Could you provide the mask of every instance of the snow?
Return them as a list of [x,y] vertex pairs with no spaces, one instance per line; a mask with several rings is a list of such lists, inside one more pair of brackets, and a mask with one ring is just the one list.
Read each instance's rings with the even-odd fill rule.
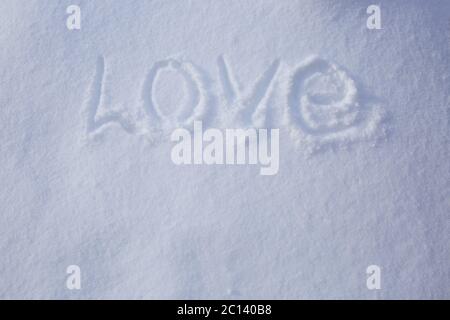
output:
[[[81,1],[4,0],[0,2],[0,125],[0,298],[44,298],[223,299],[346,298],[369,299],[450,298],[450,108],[449,85],[450,1],[380,1],[382,30],[368,30],[366,9],[372,1],[290,0]],[[210,128],[280,128],[280,163],[277,175],[261,176],[257,165],[175,165],[171,160],[171,132],[178,127],[191,128],[195,120]],[[381,267],[381,290],[368,290],[366,268],[372,264]],[[77,264],[81,271],[81,290],[68,290],[66,267]],[[67,30],[68,5],[81,7],[81,30]]]

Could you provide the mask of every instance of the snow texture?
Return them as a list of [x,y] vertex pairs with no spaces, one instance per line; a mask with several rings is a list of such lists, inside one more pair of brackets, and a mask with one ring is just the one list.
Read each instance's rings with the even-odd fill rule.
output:
[[[0,123],[0,298],[96,299],[100,298],[251,299],[339,299],[450,298],[450,51],[450,1],[379,1],[382,29],[372,31],[366,27],[368,1],[295,0],[188,0],[172,1],[63,0],[59,1],[1,0],[0,5]],[[205,128],[280,128],[280,170],[275,176],[261,176],[256,165],[176,165],[170,160],[172,130],[181,127],[192,129],[193,121],[202,121]],[[81,290],[68,290],[66,267],[77,264],[81,271]],[[81,7],[81,30],[69,30],[66,25],[68,5]],[[366,285],[368,265],[381,267],[381,290],[369,290]]]

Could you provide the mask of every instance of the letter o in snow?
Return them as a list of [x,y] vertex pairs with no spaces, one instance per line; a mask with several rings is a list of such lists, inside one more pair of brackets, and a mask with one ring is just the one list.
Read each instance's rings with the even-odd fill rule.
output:
[[[206,107],[206,101],[207,93],[199,72],[191,63],[178,61],[173,59],[169,59],[156,62],[148,74],[142,90],[142,99],[144,103],[144,107],[147,114],[150,118],[154,118],[163,123],[168,123],[173,126],[182,125],[187,125],[200,118],[204,114]],[[170,114],[166,114],[158,104],[155,98],[155,84],[158,80],[158,75],[162,70],[175,71],[181,75],[185,83],[187,99],[184,97],[184,102],[179,106]]]

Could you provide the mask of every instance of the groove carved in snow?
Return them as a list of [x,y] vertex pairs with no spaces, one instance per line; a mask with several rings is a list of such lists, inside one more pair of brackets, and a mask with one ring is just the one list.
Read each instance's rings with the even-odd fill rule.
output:
[[[131,134],[159,131],[168,134],[177,127],[190,127],[195,120],[212,121],[205,116],[218,104],[216,125],[223,127],[268,127],[268,100],[277,89],[286,100],[272,102],[272,108],[282,116],[270,121],[272,127],[286,127],[296,142],[316,149],[328,144],[341,144],[359,140],[368,140],[384,132],[379,128],[384,116],[382,109],[371,100],[362,97],[355,82],[342,68],[319,57],[310,57],[293,69],[278,60],[274,60],[266,70],[244,91],[234,77],[234,73],[222,55],[217,61],[218,71],[218,84],[216,84],[191,63],[168,59],[156,62],[146,76],[141,89],[141,106],[146,117],[143,121],[134,120],[118,111],[98,112],[102,99],[105,74],[105,64],[103,56],[99,58],[94,80],[89,92],[89,98],[86,104],[87,130],[88,135],[97,133],[107,124],[117,123],[127,132]],[[156,88],[161,73],[168,70],[176,72],[183,81],[183,99],[170,113],[158,102]],[[181,90],[169,89],[168,95],[175,95]]]

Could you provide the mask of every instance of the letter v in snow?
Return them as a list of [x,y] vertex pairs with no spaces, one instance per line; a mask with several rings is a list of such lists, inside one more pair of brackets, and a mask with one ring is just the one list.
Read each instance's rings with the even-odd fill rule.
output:
[[242,92],[235,78],[231,69],[223,56],[220,56],[217,61],[219,74],[219,78],[226,101],[231,108],[232,114],[237,114],[240,118],[246,122],[250,122],[257,127],[263,127],[266,121],[266,110],[267,106],[261,102],[269,95],[272,84],[280,65],[280,60],[278,59],[274,60],[266,71],[257,79],[252,88],[248,88],[247,92]]
[[93,133],[108,124],[115,123],[120,125],[126,132],[131,133],[134,131],[133,125],[120,113],[116,111],[105,111],[101,116],[97,113],[103,102],[105,63],[104,59],[101,55],[97,60],[95,76],[91,87],[89,91],[89,97],[86,106],[85,114],[86,118],[86,130],[88,134]]

